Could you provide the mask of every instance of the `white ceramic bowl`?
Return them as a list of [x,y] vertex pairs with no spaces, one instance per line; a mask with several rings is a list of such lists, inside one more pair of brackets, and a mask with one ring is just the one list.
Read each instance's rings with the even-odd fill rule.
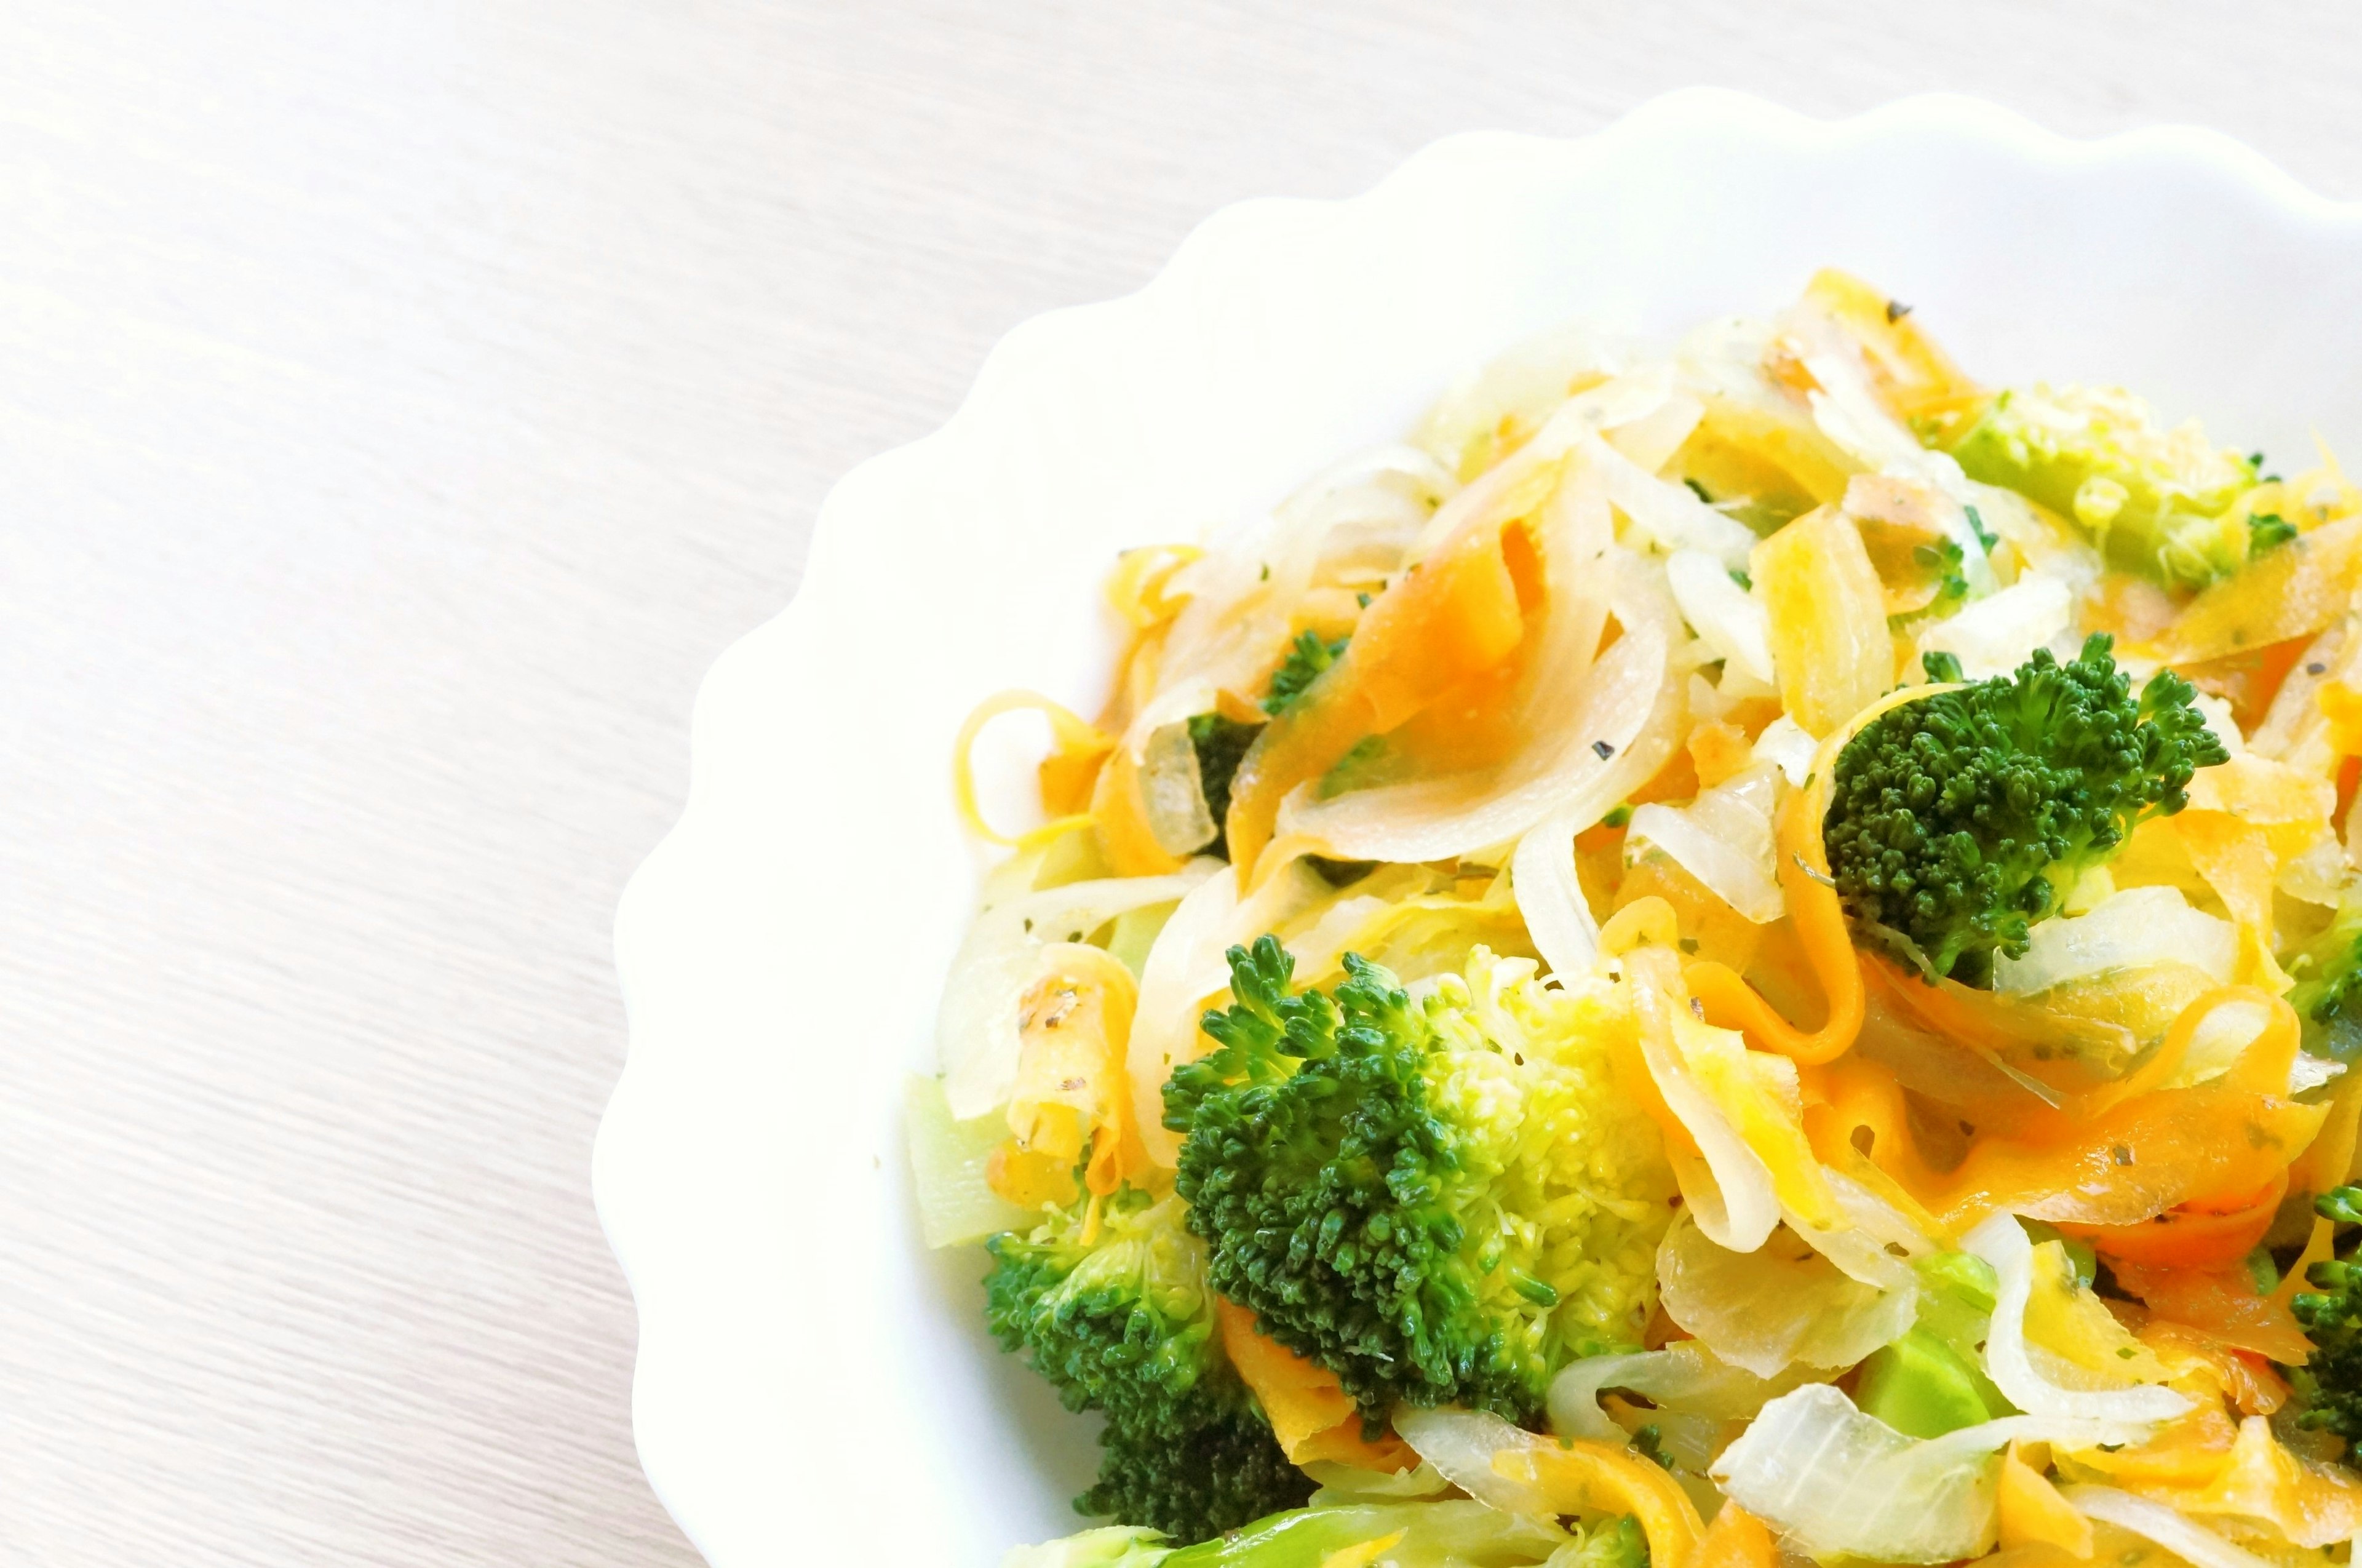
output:
[[823,506],[799,597],[717,662],[697,701],[688,810],[625,894],[616,935],[632,1045],[595,1152],[595,1196],[641,1314],[634,1416],[641,1456],[657,1493],[717,1568],[821,1563],[991,1564],[1009,1545],[1079,1528],[1066,1503],[1092,1472],[1089,1431],[981,1332],[978,1253],[931,1257],[919,1246],[897,1120],[900,1075],[933,1066],[932,1018],[942,973],[970,913],[979,860],[956,826],[947,789],[950,738],[977,699],[1010,684],[1041,688],[1088,712],[1103,694],[1109,633],[1097,606],[1099,580],[1120,546],[1187,536],[1273,502],[1331,459],[1401,433],[1456,372],[1524,337],[1584,316],[1664,337],[1710,315],[1774,310],[1821,264],[1847,267],[1920,308],[1929,327],[1981,379],[2121,381],[2229,440],[2289,454],[2362,427],[2362,209],[2325,203],[2226,138],[2177,127],[2079,144],[1973,100],[1923,97],[1830,125],[1725,92],[1662,97],[1598,135],[1572,142],[1481,133],[1441,141],[1355,200],[1248,202],[1209,218],[1152,285],[1130,298],[1040,317],[1008,336],[943,431],[856,469]]

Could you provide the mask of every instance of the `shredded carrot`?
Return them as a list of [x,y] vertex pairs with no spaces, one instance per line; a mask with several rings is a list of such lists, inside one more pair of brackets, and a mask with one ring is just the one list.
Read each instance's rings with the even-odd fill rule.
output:
[[1177,870],[1185,862],[1161,847],[1148,822],[1138,766],[1127,746],[1118,745],[1098,774],[1089,812],[1103,854],[1115,874],[1127,877],[1163,875]]
[[1792,922],[1827,1001],[1827,1014],[1819,1029],[1806,1032],[1786,1020],[1735,971],[1711,961],[1691,965],[1687,975],[1692,993],[1704,1006],[1707,1021],[1748,1033],[1756,1043],[1809,1066],[1831,1061],[1851,1048],[1866,1016],[1863,975],[1827,861],[1823,831],[1838,756],[1859,730],[1892,709],[1959,688],[1950,682],[1895,690],[1871,702],[1821,743],[1804,788],[1789,793],[1775,824],[1776,871]]
[[1187,601],[1185,596],[1173,596],[1166,591],[1174,573],[1204,555],[1202,549],[1187,546],[1164,544],[1124,551],[1106,591],[1109,604],[1135,629],[1145,630],[1171,618]]
[[1527,639],[1529,615],[1540,607],[1543,589],[1527,520],[1558,481],[1562,468],[1543,464],[1496,504],[1477,511],[1367,607],[1339,664],[1268,727],[1234,776],[1226,833],[1234,863],[1249,877],[1272,834],[1281,802],[1298,785],[1322,777],[1361,741],[1396,730],[1462,685],[1499,669]]
[[987,1180],[1000,1196],[1029,1209],[1045,1201],[1071,1201],[1073,1167],[1087,1156],[1084,1185],[1098,1198],[1143,1174],[1150,1165],[1137,1125],[1126,1062],[1138,986],[1123,965],[1105,950],[1081,944],[1057,943],[1043,948],[1040,976],[1021,999],[1020,1056],[1007,1112],[1013,1141],[988,1160]]
[[2058,1222],[2058,1230],[2088,1242],[2113,1264],[2132,1263],[2165,1267],[2206,1269],[2230,1266],[2246,1258],[2271,1227],[2289,1186],[2289,1172],[2284,1168],[2235,1208],[2215,1210],[2204,1200],[2184,1202],[2147,1222],[2109,1226]]
[[1841,1169],[1861,1156],[1919,1199],[1940,1189],[1940,1179],[1924,1160],[1911,1128],[1901,1085],[1889,1066],[1857,1057],[1847,1057],[1820,1069],[1815,1083],[1818,1096],[1805,1107],[1805,1127],[1818,1158],[1826,1165]]
[[1690,1568],[1775,1568],[1777,1553],[1771,1532],[1762,1521],[1727,1499],[1701,1534]]
[[[976,835],[994,845],[1018,845],[1022,837],[1004,834],[984,819],[977,796],[971,756],[976,741],[992,721],[1012,712],[1039,711],[1049,720],[1056,749],[1043,765],[1044,786],[1054,785],[1063,803],[1076,795],[1074,775],[1097,772],[1099,764],[1115,747],[1116,740],[1046,696],[1029,690],[1010,690],[988,698],[970,713],[955,742],[955,802],[963,821]],[[1036,836],[1054,828],[1062,832],[1075,824],[1070,816],[1032,831]]]
[[2243,734],[2254,732],[2263,722],[2286,679],[2312,639],[2300,635],[2208,662],[2184,666],[2176,670],[2200,690],[2231,701],[2234,718]]
[[1710,721],[1694,725],[1685,745],[1702,788],[1714,788],[1748,767],[1754,759],[1750,740],[1738,725],[1720,721]]
[[1781,1016],[1740,975],[1720,963],[1704,961],[1691,965],[1685,975],[1692,993],[1704,1006],[1706,1020],[1719,1027],[1741,1030],[1752,1043],[1808,1066],[1829,1062],[1851,1048],[1863,1021],[1865,999],[1860,963],[1850,940],[1843,910],[1828,874],[1816,813],[1823,799],[1809,789],[1794,792],[1781,809],[1776,835],[1779,878],[1795,929],[1827,1002],[1827,1017],[1818,1029],[1805,1032]]
[[1363,1469],[1395,1473],[1415,1466],[1418,1456],[1391,1432],[1375,1442],[1363,1438],[1361,1412],[1332,1373],[1292,1351],[1261,1331],[1253,1313],[1219,1296],[1215,1299],[1217,1322],[1225,1353],[1264,1412],[1286,1456],[1295,1464],[1327,1460]]
[[[2194,1330],[2218,1344],[2259,1354],[2284,1364],[2301,1364],[2312,1352],[2311,1342],[2294,1320],[2284,1299],[2259,1292],[2253,1277],[2241,1264],[2219,1268],[2157,1267],[2126,1262],[2113,1267],[2119,1285],[2163,1320]],[[2301,1258],[2289,1277],[2301,1280],[2305,1260]]]
[[2090,1559],[2094,1549],[2092,1524],[2023,1453],[2024,1444],[2013,1444],[2004,1456],[1998,1485],[1999,1536],[2003,1548],[2044,1544],[2060,1548],[2078,1559]]

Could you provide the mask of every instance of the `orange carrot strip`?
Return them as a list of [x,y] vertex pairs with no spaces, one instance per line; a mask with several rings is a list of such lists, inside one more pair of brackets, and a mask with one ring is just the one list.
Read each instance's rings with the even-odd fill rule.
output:
[[1690,1568],[1775,1568],[1778,1554],[1767,1525],[1734,1503],[1726,1501],[1701,1536]]
[[1332,1373],[1284,1346],[1260,1331],[1254,1313],[1219,1296],[1215,1299],[1217,1323],[1226,1354],[1264,1410],[1286,1457],[1295,1463],[1329,1460],[1363,1469],[1397,1473],[1417,1464],[1418,1455],[1391,1433],[1376,1443],[1363,1438],[1361,1412]]

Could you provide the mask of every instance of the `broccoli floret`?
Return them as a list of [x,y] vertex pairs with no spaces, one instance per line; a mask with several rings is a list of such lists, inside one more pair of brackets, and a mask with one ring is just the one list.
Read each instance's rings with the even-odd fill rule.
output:
[[1308,629],[1298,634],[1283,662],[1274,673],[1262,704],[1266,712],[1276,717],[1292,706],[1307,689],[1343,654],[1349,639],[1325,641],[1315,632]]
[[2000,392],[1948,448],[1970,478],[2018,491],[2075,523],[2092,536],[2111,564],[2172,587],[2197,588],[2241,569],[2257,542],[2236,510],[2237,500],[2258,482],[2255,460],[2209,445],[2194,420],[2172,430],[2161,429],[2147,403],[2119,388],[2038,387]]
[[2362,1055],[2362,899],[2347,898],[2330,925],[2285,963],[2288,973],[2297,981],[2287,999],[2301,1021],[2304,1048],[2312,1055],[2349,1064]]
[[1173,1438],[1112,1424],[1102,1433],[1102,1460],[1098,1483],[1076,1501],[1083,1514],[1148,1524],[1182,1544],[1213,1538],[1279,1510],[1302,1506],[1315,1490],[1313,1482],[1286,1460],[1266,1422],[1257,1411],[1242,1404]]
[[1467,980],[1445,976],[1416,1001],[1387,972],[1352,954],[1334,992],[1290,992],[1294,960],[1273,936],[1230,951],[1234,1004],[1203,1021],[1218,1050],[1176,1070],[1166,1089],[1166,1124],[1184,1134],[1176,1180],[1193,1229],[1212,1245],[1207,1277],[1218,1291],[1254,1311],[1274,1339],[1334,1372],[1373,1430],[1395,1404],[1462,1404],[1528,1422],[1538,1415],[1550,1377],[1569,1360],[1637,1342],[1654,1287],[1653,1254],[1674,1189],[1654,1127],[1612,1089],[1606,1002],[1598,993],[1542,990],[1529,962],[1474,955]]
[[1087,1202],[1026,1235],[1005,1232],[988,1243],[995,1266],[987,1280],[987,1324],[1007,1350],[1024,1354],[1073,1409],[1105,1413],[1099,1482],[1076,1501],[1078,1511],[1155,1529],[1181,1542],[1206,1539],[1308,1498],[1313,1483],[1287,1463],[1265,1420],[1220,1349],[1206,1277],[1206,1246],[1183,1224],[1180,1198],[1168,1195],[1158,1200],[1126,1187],[1104,1202],[1094,1223]]
[[2080,875],[2109,859],[2140,821],[2180,812],[2194,770],[2228,760],[2226,752],[2192,705],[2193,689],[2169,671],[2157,674],[2136,696],[2111,657],[2111,638],[2094,634],[2075,661],[2063,665],[2041,648],[2011,678],[1995,678],[1894,708],[1866,725],[1841,751],[1824,826],[1828,861],[1838,892],[1859,931],[1931,976],[1988,984],[1994,954],[2023,956],[2032,923],[2055,912]]
[[[2305,1364],[2290,1374],[2306,1407],[2297,1419],[2301,1427],[2328,1430],[2350,1441],[2362,1438],[2362,1264],[2357,1264],[2353,1247],[2340,1259],[2313,1264],[2306,1277],[2319,1291],[2297,1293],[2290,1300],[2291,1310],[2315,1349]],[[2345,1185],[2319,1195],[2314,1204],[2319,1214],[2341,1223],[2362,1222],[2362,1187]]]
[[[1628,1515],[1606,1517],[1584,1531],[1580,1546],[1563,1555],[1564,1568],[1650,1568],[1650,1555],[1646,1535],[1636,1518]],[[1661,1456],[1650,1455],[1670,1468]],[[1554,1556],[1553,1565],[1562,1560]]]

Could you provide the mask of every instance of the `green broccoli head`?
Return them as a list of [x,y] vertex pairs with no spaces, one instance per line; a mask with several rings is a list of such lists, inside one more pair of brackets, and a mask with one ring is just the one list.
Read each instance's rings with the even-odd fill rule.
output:
[[2111,565],[2172,587],[2195,588],[2240,570],[2257,543],[2235,502],[2258,482],[2255,459],[2210,446],[2195,421],[2165,431],[2145,402],[2119,388],[2038,387],[2000,392],[1950,446],[1951,454],[1971,478],[2018,491],[2075,523],[2093,538]]
[[1272,1432],[1220,1349],[1206,1277],[1206,1247],[1183,1223],[1180,1199],[1121,1189],[1099,1207],[1095,1230],[1087,1201],[1026,1235],[1005,1232],[987,1243],[995,1264],[987,1280],[987,1324],[1006,1349],[1022,1354],[1055,1386],[1067,1408],[1105,1413],[1099,1483],[1076,1502],[1080,1511],[1155,1529],[1180,1541],[1206,1539],[1308,1497],[1313,1484],[1286,1462]]
[[2024,955],[2031,924],[2054,913],[2078,878],[2112,856],[2140,821],[2180,811],[2194,769],[2225,761],[2228,755],[2192,705],[2193,689],[2169,671],[2157,674],[2136,696],[2111,657],[2109,637],[2095,634],[2071,664],[2040,649],[2011,678],[1995,678],[1893,708],[1861,729],[1840,753],[1823,830],[1835,887],[1857,928],[1927,975],[1987,984],[1994,955]]
[[1275,1340],[1333,1371],[1373,1425],[1397,1403],[1463,1405],[1529,1421],[1540,1411],[1550,1377],[1569,1360],[1637,1341],[1654,1289],[1653,1253],[1674,1191],[1654,1126],[1614,1091],[1607,1055],[1613,1004],[1608,992],[1543,990],[1529,962],[1474,955],[1466,979],[1447,976],[1418,1000],[1382,968],[1348,955],[1346,978],[1330,992],[1290,990],[1293,959],[1274,937],[1230,952],[1234,1005],[1204,1020],[1218,1050],[1177,1069],[1166,1090],[1166,1124],[1184,1134],[1176,1181],[1192,1227],[1212,1247],[1207,1275],[1216,1290],[1253,1310]]
[[[2291,1369],[2291,1378],[2304,1404],[2297,1421],[2302,1427],[2331,1431],[2350,1441],[2362,1438],[2362,1270],[2351,1247],[2342,1259],[2315,1263],[2308,1272],[2308,1282],[2319,1289],[2297,1294],[2290,1299],[2290,1309],[2314,1349],[2303,1367]],[[2316,1197],[2318,1213],[2340,1223],[2362,1222],[2362,1187],[2344,1185]]]
[[1313,1482],[1286,1460],[1264,1417],[1242,1402],[1173,1438],[1111,1423],[1102,1434],[1102,1461],[1097,1485],[1076,1500],[1078,1512],[1146,1525],[1181,1544],[1213,1539],[1276,1511],[1303,1505],[1315,1490]]

